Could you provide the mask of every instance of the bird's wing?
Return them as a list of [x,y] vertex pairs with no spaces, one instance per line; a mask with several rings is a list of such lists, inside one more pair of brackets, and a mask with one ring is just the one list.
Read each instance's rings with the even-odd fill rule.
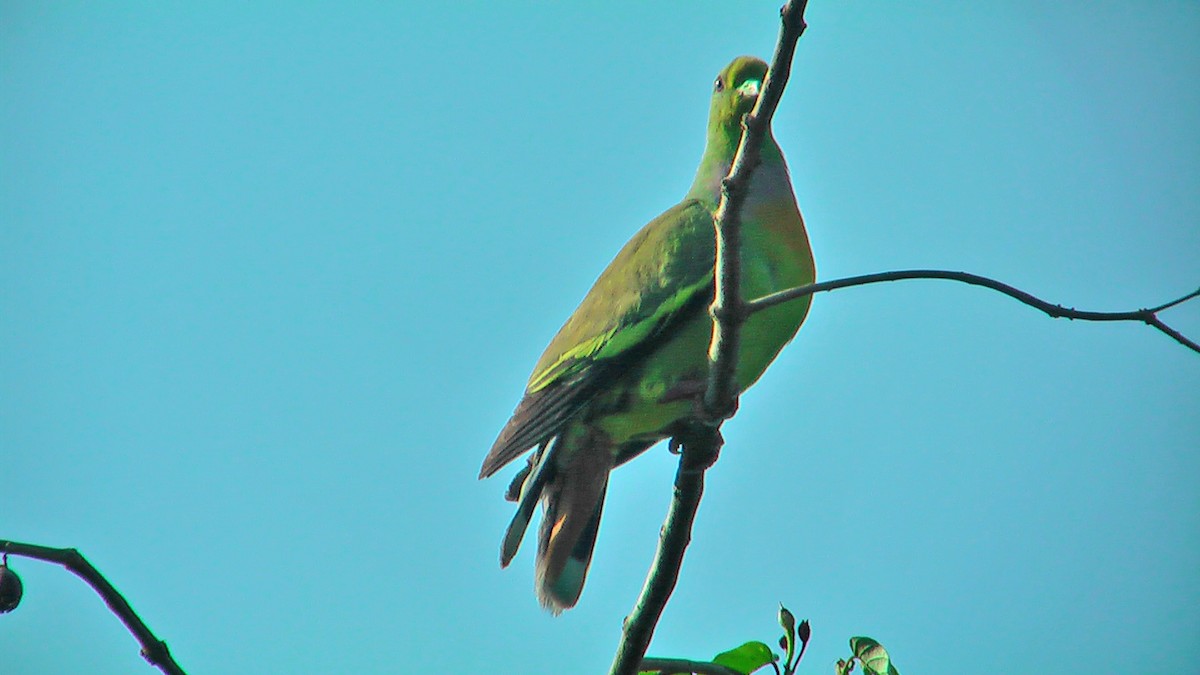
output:
[[633,361],[650,352],[675,321],[703,308],[711,300],[715,251],[712,213],[697,200],[686,200],[651,221],[623,247],[543,353],[531,377],[524,396],[483,463],[480,476],[487,477],[530,448],[554,436],[563,425]]

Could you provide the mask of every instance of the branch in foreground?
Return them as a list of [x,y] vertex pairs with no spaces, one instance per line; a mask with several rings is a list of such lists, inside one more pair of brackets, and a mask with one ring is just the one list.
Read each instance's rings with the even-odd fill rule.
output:
[[729,173],[722,183],[722,196],[714,215],[716,234],[715,284],[714,301],[710,311],[715,322],[709,355],[711,360],[707,389],[704,401],[708,421],[715,426],[732,415],[736,408],[736,392],[734,383],[740,328],[748,314],[746,304],[741,298],[740,239],[740,212],[749,188],[751,175],[760,162],[761,147],[789,77],[796,43],[806,29],[804,15],[807,1],[789,2],[781,9],[781,28],[779,38],[760,97],[752,111],[743,119],[743,133]]
[[837,289],[883,282],[913,279],[933,279],[950,280],[991,289],[1013,298],[1024,304],[1035,308],[1054,318],[1101,322],[1132,321],[1144,323],[1157,329],[1191,350],[1200,353],[1200,344],[1188,338],[1166,324],[1156,314],[1200,296],[1200,289],[1169,302],[1153,307],[1121,312],[1104,312],[1077,310],[1048,302],[1012,286],[996,280],[971,273],[941,270],[901,270],[845,278],[821,282],[777,292],[749,302],[746,306],[749,314],[798,298]]
[[646,658],[641,663],[639,670],[653,672],[665,675],[687,674],[692,675],[741,675],[738,671],[715,663],[694,661],[683,659],[655,658]]
[[75,549],[71,548],[64,549],[0,540],[0,552],[59,564],[85,581],[98,593],[112,611],[125,625],[142,647],[141,654],[149,663],[169,675],[187,675],[171,655],[165,642],[158,639],[138,616],[128,602],[104,576]]
[[704,485],[704,472],[715,462],[721,448],[720,423],[737,409],[734,379],[739,329],[748,313],[740,294],[740,211],[752,173],[760,161],[760,147],[788,79],[796,43],[806,28],[804,17],[807,0],[789,1],[781,10],[781,31],[762,91],[753,111],[744,119],[742,136],[728,176],[722,182],[722,196],[714,217],[716,233],[715,298],[710,311],[714,320],[709,376],[703,412],[706,419],[676,437],[683,447],[675,480],[673,498],[660,537],[654,561],[632,613],[626,618],[622,638],[610,671],[611,675],[633,675],[642,661],[666,603],[674,589]]

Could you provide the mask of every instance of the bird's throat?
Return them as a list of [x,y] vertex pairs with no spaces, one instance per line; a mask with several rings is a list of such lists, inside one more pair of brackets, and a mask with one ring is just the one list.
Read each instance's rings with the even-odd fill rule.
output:
[[[723,136],[710,137],[687,198],[699,200],[714,211],[721,197],[721,183],[728,176],[741,137],[730,139]],[[750,195],[774,196],[779,189],[791,191],[790,181],[781,151],[772,135],[768,131],[761,148],[761,163],[752,176],[753,188]]]

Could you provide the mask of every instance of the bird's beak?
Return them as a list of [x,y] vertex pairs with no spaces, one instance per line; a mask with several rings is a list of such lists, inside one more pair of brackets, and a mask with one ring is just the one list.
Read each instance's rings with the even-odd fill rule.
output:
[[761,90],[762,82],[758,80],[751,79],[744,82],[737,90],[740,95],[745,98],[752,99],[756,98],[759,94]]

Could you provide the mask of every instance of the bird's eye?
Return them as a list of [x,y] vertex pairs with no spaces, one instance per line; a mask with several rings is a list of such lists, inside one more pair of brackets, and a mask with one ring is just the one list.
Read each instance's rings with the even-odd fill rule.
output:
[[723,91],[725,87],[724,82],[719,77],[715,80],[714,87],[714,91],[718,93]]

